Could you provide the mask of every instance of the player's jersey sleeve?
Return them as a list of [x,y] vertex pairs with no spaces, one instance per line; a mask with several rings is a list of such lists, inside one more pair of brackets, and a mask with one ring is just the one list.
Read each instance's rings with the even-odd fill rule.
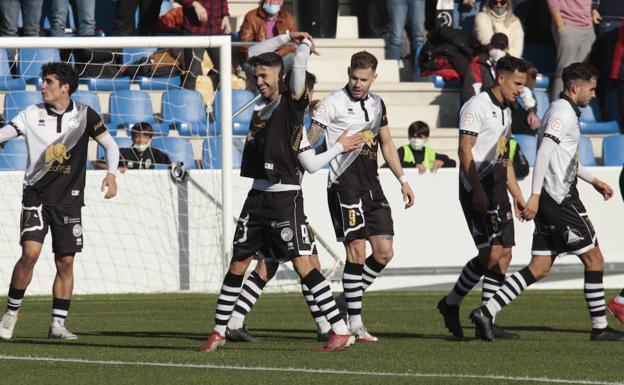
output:
[[556,113],[551,115],[545,123],[544,133],[544,137],[552,139],[555,143],[559,144],[564,136],[566,131],[570,125],[569,118],[566,117],[564,113]]
[[304,130],[302,130],[302,136],[299,147],[298,153],[300,153],[311,149],[312,148],[310,144],[307,136],[307,132]]
[[383,127],[388,125],[387,113],[386,108],[384,101],[380,98],[379,99],[381,107],[380,112],[381,116],[380,123],[380,127]]
[[478,136],[480,132],[482,126],[483,118],[483,113],[479,103],[473,100],[467,103],[462,109],[460,117],[459,131],[460,135],[463,134],[467,135]]
[[[8,124],[14,128],[17,131],[18,135],[26,136],[28,131],[28,121],[27,117],[29,114],[30,108],[22,111],[18,113],[19,114],[12,119]],[[31,114],[33,113],[31,110]]]
[[88,107],[86,121],[86,128],[89,136],[97,140],[102,137],[106,135],[108,132],[101,117],[90,107]]
[[329,97],[326,97],[320,101],[315,108],[311,117],[311,121],[319,125],[324,128],[329,127],[335,115],[335,109]]

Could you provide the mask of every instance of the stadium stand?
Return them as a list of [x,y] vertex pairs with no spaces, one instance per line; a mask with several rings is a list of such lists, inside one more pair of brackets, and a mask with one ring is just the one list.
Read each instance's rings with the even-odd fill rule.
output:
[[176,137],[162,137],[158,138],[154,138],[151,145],[167,153],[169,156],[172,162],[182,162],[187,169],[197,169],[198,167],[194,158],[192,144],[188,139]]
[[162,125],[157,122],[152,107],[152,103],[150,95],[144,91],[127,90],[123,91],[116,91],[110,94],[109,102],[110,122],[108,128],[114,136],[119,128],[125,128],[129,137],[130,129],[133,124],[141,122],[147,122],[151,124],[154,129],[154,136],[164,135],[168,135],[169,127],[166,123]]
[[612,134],[619,133],[619,124],[615,121],[602,121],[600,117],[602,116],[598,101],[595,98],[591,101],[589,106],[580,108],[581,110],[581,115],[580,119],[581,123],[581,134]]
[[[214,137],[210,137],[202,141],[202,164],[204,169],[221,169],[222,165],[221,138],[222,137],[216,136]],[[242,155],[243,140],[234,137],[233,150],[233,169],[240,169],[241,165]]]
[[603,147],[603,161],[605,166],[620,166],[624,165],[624,135],[615,135],[609,136],[604,138],[602,143]]
[[13,91],[5,94],[4,101],[4,108],[3,112],[4,118],[8,121],[12,120],[19,112],[27,107],[32,104],[42,103],[42,98],[40,92],[22,91]]
[[592,145],[590,138],[585,136],[582,136],[579,143],[578,151],[579,157],[579,161],[581,165],[586,167],[597,166],[596,159],[593,152]]
[[533,167],[535,162],[536,157],[537,145],[537,140],[536,136],[530,135],[525,135],[519,134],[513,136],[519,144],[522,151],[528,162],[530,167]]
[[26,86],[25,82],[23,78],[14,78],[11,73],[6,50],[2,48],[0,51],[0,91],[24,90]]
[[31,84],[35,84],[39,89],[41,85],[40,73],[42,65],[46,62],[51,61],[60,61],[60,51],[55,48],[23,48],[19,50],[19,69],[20,77],[23,78],[26,83]]
[[88,91],[78,90],[72,94],[72,100],[80,102],[89,106],[96,112],[101,115],[101,109],[100,102],[98,97],[95,93]]
[[[246,135],[254,108],[252,106],[233,119],[233,135]],[[232,92],[232,112],[235,113],[241,107],[255,96],[252,92],[244,90],[238,90],[234,89]],[[220,92],[217,92],[215,96],[215,101],[213,109],[215,123],[214,134],[212,131],[210,135],[220,135],[221,131],[220,120],[221,122],[220,111],[220,102],[221,104]]]
[[163,125],[168,125],[170,129],[176,129],[180,135],[189,136],[195,135],[202,136],[206,136],[207,118],[207,114],[202,95],[196,91],[181,89],[165,91],[162,96],[161,111],[162,111]]
[[2,149],[0,149],[0,170],[5,171],[25,170],[27,162],[27,147],[24,139],[14,139],[5,143]]

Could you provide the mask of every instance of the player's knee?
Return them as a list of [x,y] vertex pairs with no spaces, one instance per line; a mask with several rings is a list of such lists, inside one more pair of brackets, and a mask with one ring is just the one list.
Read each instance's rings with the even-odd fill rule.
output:
[[591,271],[600,271],[604,270],[604,259],[602,254],[598,248],[594,248],[587,253],[582,256],[581,258],[585,266],[586,270]]
[[64,257],[55,259],[55,264],[58,272],[62,275],[69,275],[73,274],[73,264],[74,260],[73,256],[66,256]]
[[376,251],[373,252],[373,256],[377,262],[383,265],[387,265],[392,259],[394,255],[393,252],[393,248],[391,247],[387,247],[389,248],[384,248],[380,250]]
[[243,259],[233,259],[230,263],[229,272],[235,275],[239,276],[244,275],[251,261],[251,257]]
[[366,240],[355,240],[345,244],[347,255],[347,260],[352,263],[363,264],[365,260],[366,256]]
[[19,261],[23,268],[25,268],[31,270],[33,269],[35,265],[38,260],[40,254],[38,251],[28,250],[24,250],[21,257]]

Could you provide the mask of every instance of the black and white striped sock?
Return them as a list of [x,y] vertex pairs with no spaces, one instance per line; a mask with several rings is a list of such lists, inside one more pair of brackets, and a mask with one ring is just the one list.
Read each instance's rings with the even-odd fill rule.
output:
[[481,279],[485,272],[478,257],[474,257],[464,266],[458,279],[446,299],[447,304],[452,305],[459,305],[463,299]]
[[306,285],[302,283],[301,286],[303,295],[305,299],[313,319],[317,326],[317,330],[322,333],[326,333],[331,330],[331,326],[316,303],[312,294]]
[[608,325],[606,317],[606,305],[604,293],[603,278],[603,271],[585,271],[584,294],[591,319],[593,329],[605,329]]
[[381,272],[386,266],[381,264],[374,259],[373,255],[366,258],[365,263],[363,267],[362,278],[362,290],[365,291],[370,287]]
[[364,265],[353,263],[347,261],[345,265],[342,279],[345,298],[347,303],[349,319],[352,330],[363,326],[362,315],[361,317],[363,288],[363,275]]
[[7,310],[14,311],[19,311],[26,289],[16,289],[10,286],[7,299]]
[[505,306],[512,302],[519,294],[536,281],[535,278],[527,266],[511,275],[506,279],[501,287],[490,300],[487,301],[484,306],[492,319],[496,314]]
[[340,315],[337,307],[331,292],[330,286],[321,273],[317,269],[313,269],[302,279],[302,283],[307,286],[315,301],[325,317],[330,323],[333,331],[337,334],[349,334],[346,324]]
[[227,326],[231,329],[238,329],[242,327],[246,316],[251,310],[262,293],[266,283],[255,270],[253,271],[246,280],[236,302],[230,319]]
[[505,280],[505,275],[495,271],[488,270],[483,276],[482,287],[482,305],[484,305],[489,299],[493,297],[496,292],[500,289],[503,284]]
[[226,332],[228,322],[242,288],[243,280],[244,275],[235,275],[228,271],[224,278],[224,279],[217,302],[215,314],[215,325],[213,330],[224,336]]
[[59,299],[61,298],[53,298],[51,316],[51,324],[57,324],[64,325],[64,322],[68,315],[71,301],[70,299]]

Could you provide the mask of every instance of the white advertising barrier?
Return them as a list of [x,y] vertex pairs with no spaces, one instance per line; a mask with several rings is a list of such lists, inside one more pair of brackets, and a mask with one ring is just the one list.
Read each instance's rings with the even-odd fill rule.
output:
[[[117,175],[119,195],[111,200],[104,200],[100,188],[103,172],[89,171],[87,176],[86,205],[83,209],[84,251],[77,255],[75,263],[75,293],[161,292],[185,290],[214,292],[218,290],[226,266],[221,249],[221,226],[219,205],[221,189],[219,171],[192,170],[188,190],[173,182],[166,171],[136,171]],[[434,174],[419,175],[413,170],[406,171],[416,198],[414,207],[404,210],[399,184],[390,171],[384,168],[380,173],[381,182],[393,211],[395,233],[393,269],[456,268],[457,272],[476,252],[458,201],[458,169],[444,169]],[[597,232],[606,262],[624,263],[624,243],[621,238],[624,207],[618,187],[619,168],[600,167],[592,169],[596,176],[610,184],[616,192],[614,198],[606,202],[587,184],[579,181],[579,190]],[[20,254],[19,240],[19,222],[21,203],[21,172],[3,172],[0,178],[0,291],[7,292],[13,266]],[[343,246],[336,242],[327,208],[326,187],[327,175],[324,170],[305,177],[303,185],[306,211],[312,226],[329,244],[335,253],[344,258]],[[55,273],[49,234],[27,293],[32,294],[49,294]],[[517,223],[513,265],[524,265],[529,261],[533,223]],[[240,211],[251,182],[235,174],[233,181],[233,205],[235,216]],[[417,286],[436,281],[441,277],[421,276],[409,277],[410,283],[401,283],[399,287]],[[319,253],[324,267],[335,263],[332,257],[321,248]],[[526,197],[530,191],[530,176],[520,183]],[[557,262],[578,264],[577,258],[569,256]],[[234,218],[230,218],[230,224],[234,228]]]

